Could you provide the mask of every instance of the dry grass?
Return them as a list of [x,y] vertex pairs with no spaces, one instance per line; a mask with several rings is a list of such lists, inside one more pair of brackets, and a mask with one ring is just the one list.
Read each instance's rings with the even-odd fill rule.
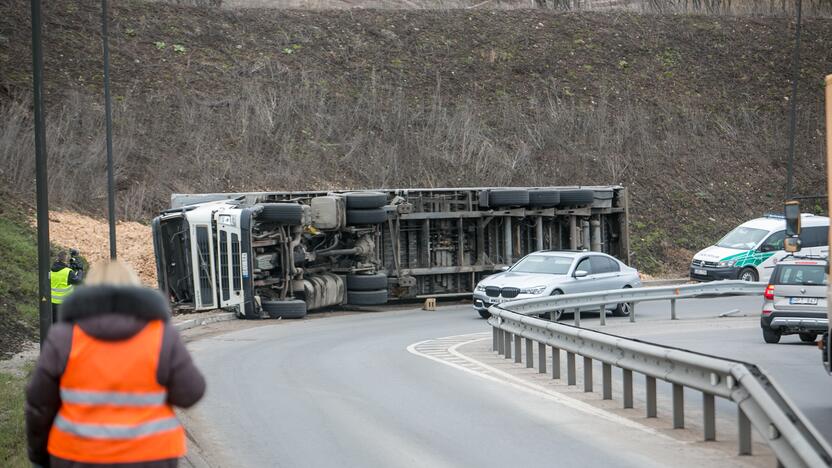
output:
[[[676,266],[664,263],[665,253],[680,248],[695,250],[733,223],[757,214],[762,203],[776,208],[782,175],[776,172],[786,142],[778,116],[743,108],[721,115],[712,115],[696,104],[645,107],[627,95],[605,95],[585,104],[558,97],[557,90],[529,97],[527,102],[507,100],[487,109],[470,100],[454,105],[444,102],[439,88],[429,103],[415,105],[399,90],[370,85],[354,99],[341,98],[320,87],[310,75],[275,75],[275,80],[289,84],[278,89],[253,82],[244,84],[236,94],[221,102],[205,102],[181,95],[170,108],[181,125],[172,135],[152,119],[141,121],[130,118],[130,107],[150,108],[136,96],[121,101],[116,112],[119,199],[119,218],[145,219],[166,205],[170,192],[349,188],[354,187],[589,184],[622,184],[632,187],[636,260],[649,272],[675,271]],[[97,212],[104,206],[104,167],[100,133],[88,129],[99,127],[96,117],[99,111],[74,94],[59,110],[49,129],[51,199],[58,207]],[[0,165],[4,182],[27,191],[33,178],[31,124],[23,104],[12,104],[1,109]],[[58,213],[52,239],[63,245],[85,248],[85,243],[106,243],[106,226],[94,220]],[[122,240],[141,255],[150,255],[149,235],[141,241]],[[716,205],[731,207],[727,219],[708,221]],[[58,238],[71,222],[80,235],[67,239]],[[816,176],[808,172],[800,177],[803,182],[818,183]],[[758,184],[760,174],[768,174],[771,183]],[[81,225],[99,226],[99,232],[81,230]],[[165,134],[170,140],[147,138]],[[148,282],[153,270],[144,272]]]

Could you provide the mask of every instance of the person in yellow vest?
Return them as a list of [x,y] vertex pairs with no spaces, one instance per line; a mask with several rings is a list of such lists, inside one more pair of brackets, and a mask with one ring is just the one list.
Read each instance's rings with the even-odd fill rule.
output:
[[56,260],[52,266],[49,274],[51,286],[52,322],[57,323],[59,312],[61,305],[73,291],[76,285],[80,285],[83,280],[83,268],[73,255],[72,260],[68,261],[68,256],[66,251],[61,251],[56,255]]
[[61,305],[59,321],[50,328],[33,375],[26,388],[25,416],[29,459],[36,466],[55,468],[145,467],[150,468],[175,467],[186,452],[185,433],[174,412],[173,407],[190,407],[201,399],[205,390],[205,380],[194,364],[177,331],[170,322],[170,310],[168,300],[157,291],[141,287],[135,274],[126,264],[117,261],[93,265],[84,286],[79,287]]

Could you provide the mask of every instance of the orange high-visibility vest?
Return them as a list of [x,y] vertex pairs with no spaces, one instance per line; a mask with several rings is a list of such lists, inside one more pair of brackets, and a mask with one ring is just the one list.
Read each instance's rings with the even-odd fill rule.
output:
[[48,453],[63,459],[88,463],[136,463],[183,457],[186,452],[184,431],[167,400],[166,389],[156,381],[164,327],[162,321],[154,320],[135,336],[123,341],[102,341],[87,334],[76,324],[73,328],[72,346],[66,368],[60,382],[61,405],[51,429],[48,441]]

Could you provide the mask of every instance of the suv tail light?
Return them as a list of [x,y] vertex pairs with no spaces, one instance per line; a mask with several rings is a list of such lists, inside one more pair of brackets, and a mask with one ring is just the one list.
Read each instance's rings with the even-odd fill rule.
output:
[[767,300],[774,300],[774,285],[772,284],[768,284],[764,292],[764,299]]

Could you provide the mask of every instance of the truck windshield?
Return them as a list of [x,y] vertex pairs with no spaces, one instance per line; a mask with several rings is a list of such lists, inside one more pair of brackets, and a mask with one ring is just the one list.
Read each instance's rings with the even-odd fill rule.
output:
[[733,230],[719,241],[716,245],[719,247],[743,250],[748,250],[753,248],[768,234],[767,230],[751,228],[740,226]]
[[538,273],[564,275],[567,273],[572,262],[572,258],[566,257],[543,255],[530,255],[521,260],[511,268],[511,272],[528,273]]

